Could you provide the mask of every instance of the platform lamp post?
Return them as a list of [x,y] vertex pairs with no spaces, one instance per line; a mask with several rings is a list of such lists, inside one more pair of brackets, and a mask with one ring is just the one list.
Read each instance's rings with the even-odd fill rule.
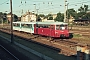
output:
[[36,4],[32,4],[35,6],[35,10],[34,13],[36,13]]
[[[35,10],[34,12],[36,15],[36,4],[32,4],[35,6]],[[37,16],[36,19],[37,21]]]
[[10,0],[10,7],[11,13],[10,11],[11,17],[11,43],[14,43],[13,36],[13,22],[12,11],[12,0]]
[[67,0],[65,0],[65,7],[64,11],[65,9],[64,14],[64,21],[62,22],[66,22],[66,4]]
[[66,17],[67,15],[67,20],[69,26],[69,21],[68,12],[69,14],[68,7],[69,3],[67,3],[67,13]]
[[38,10],[40,9],[36,9],[37,12],[36,17],[36,21],[38,21]]
[[[67,22],[69,27],[69,25],[69,20],[68,13],[69,15],[68,7],[69,3],[67,3],[67,13],[66,11],[67,15],[66,14],[67,18]],[[68,29],[70,28],[68,27]],[[71,28],[72,30],[72,27]]]

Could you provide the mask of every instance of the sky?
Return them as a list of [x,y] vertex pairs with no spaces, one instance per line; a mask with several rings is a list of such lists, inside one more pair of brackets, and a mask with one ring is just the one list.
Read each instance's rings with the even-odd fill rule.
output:
[[[51,13],[52,14],[58,14],[56,13],[60,12],[64,13],[65,9],[65,0],[12,0],[12,7],[13,13],[19,16],[21,16],[21,15],[26,13],[24,12],[27,12],[29,10],[31,12],[35,11],[36,14],[38,10],[38,14],[47,14]],[[90,0],[67,0],[66,4],[68,4],[68,9],[74,8],[77,12],[78,10],[79,7],[85,5],[83,4],[89,5],[89,9],[90,7]],[[1,0],[0,3],[0,12],[6,12],[6,10],[8,14],[10,11],[10,0]],[[22,12],[23,9],[23,13]]]

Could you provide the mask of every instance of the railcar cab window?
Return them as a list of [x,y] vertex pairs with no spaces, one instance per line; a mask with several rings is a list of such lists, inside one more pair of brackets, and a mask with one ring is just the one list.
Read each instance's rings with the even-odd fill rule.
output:
[[60,30],[65,30],[65,25],[60,25]]
[[56,25],[56,30],[66,30],[67,29],[67,25],[62,25],[64,24],[60,25]]

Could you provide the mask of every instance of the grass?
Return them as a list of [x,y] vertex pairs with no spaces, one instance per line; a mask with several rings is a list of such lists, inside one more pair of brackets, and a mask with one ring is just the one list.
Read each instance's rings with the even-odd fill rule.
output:
[[83,41],[87,40],[90,40],[90,38],[85,36],[83,36],[80,34],[73,34],[73,38],[77,38],[81,40],[85,40]]
[[80,34],[73,34],[73,38],[78,38],[83,36]]

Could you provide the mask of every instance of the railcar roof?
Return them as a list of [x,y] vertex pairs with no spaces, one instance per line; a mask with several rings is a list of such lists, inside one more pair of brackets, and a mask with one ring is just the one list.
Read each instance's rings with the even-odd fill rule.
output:
[[51,24],[54,25],[52,24],[57,25],[65,24],[65,25],[69,23],[59,22],[36,22],[36,24]]
[[37,22],[14,22],[12,23],[16,23],[21,24],[19,23],[24,24],[35,24]]
[[57,25],[61,25],[62,24],[67,25],[69,23],[59,22],[14,22],[12,23],[17,23],[21,24],[19,23],[24,24],[49,24],[54,25],[52,24]]

